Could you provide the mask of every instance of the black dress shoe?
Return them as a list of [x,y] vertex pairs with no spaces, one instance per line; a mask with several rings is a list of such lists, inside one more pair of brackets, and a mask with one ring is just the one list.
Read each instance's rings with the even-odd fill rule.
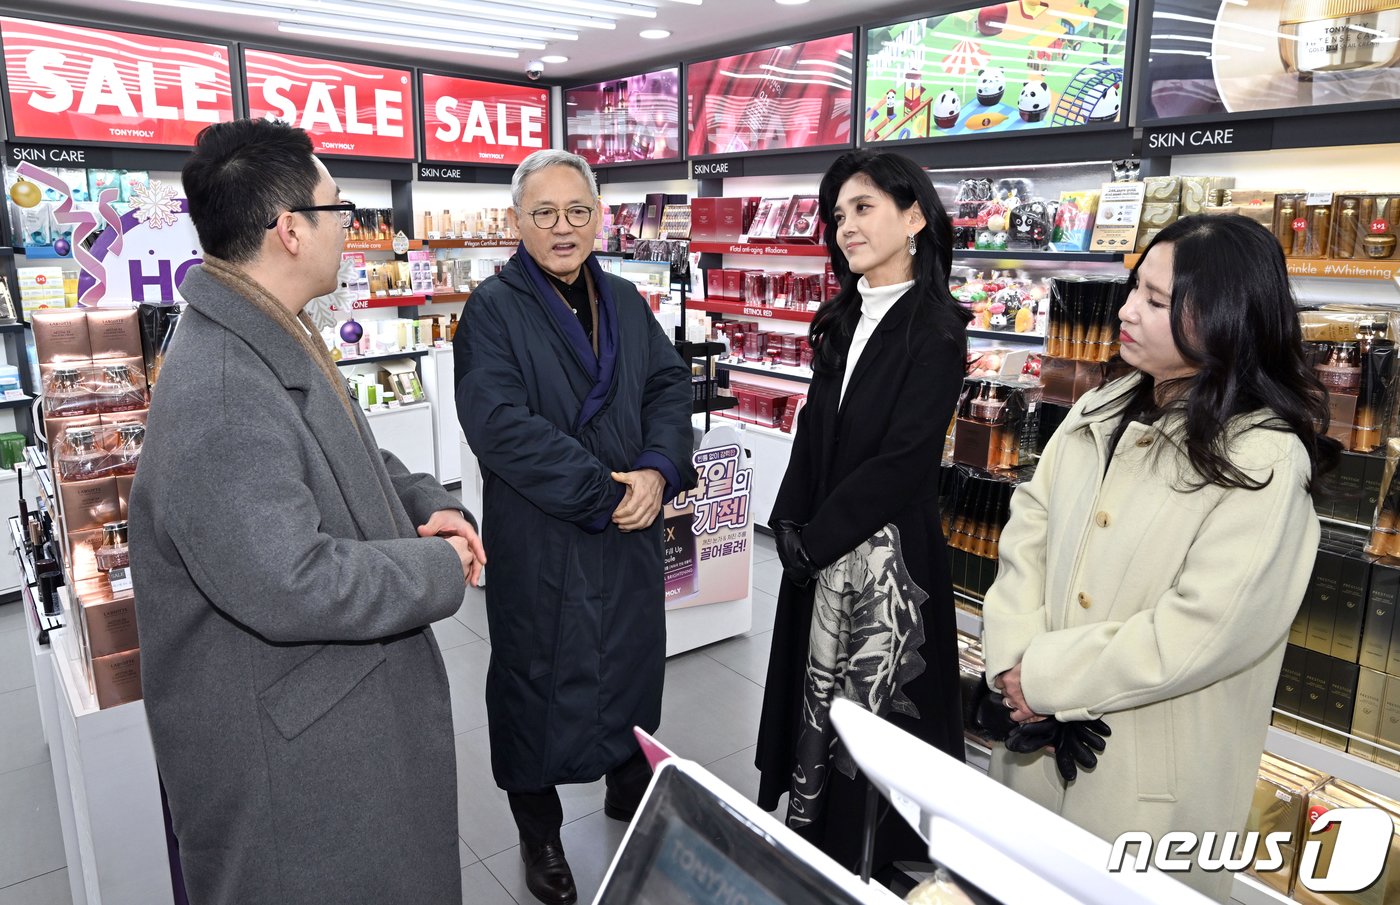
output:
[[520,850],[526,869],[527,888],[543,905],[573,905],[577,900],[577,892],[574,880],[560,841],[556,839],[534,847],[530,846],[522,838]]

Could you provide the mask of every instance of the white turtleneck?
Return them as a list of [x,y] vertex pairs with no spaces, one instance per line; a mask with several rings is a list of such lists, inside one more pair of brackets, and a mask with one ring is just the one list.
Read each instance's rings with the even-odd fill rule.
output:
[[857,287],[861,300],[861,315],[855,330],[847,359],[841,394],[842,401],[852,375],[868,341],[882,320],[898,299],[914,285],[913,280],[880,287],[871,287],[864,275],[860,277]]

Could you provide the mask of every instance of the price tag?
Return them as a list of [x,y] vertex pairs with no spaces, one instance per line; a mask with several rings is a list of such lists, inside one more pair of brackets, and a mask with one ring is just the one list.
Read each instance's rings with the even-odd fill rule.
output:
[[1311,192],[1306,195],[1305,202],[1309,207],[1318,206],[1325,206],[1333,204],[1333,193],[1329,192]]
[[133,592],[133,584],[130,572],[129,567],[118,567],[108,571],[108,576],[112,591],[116,593]]

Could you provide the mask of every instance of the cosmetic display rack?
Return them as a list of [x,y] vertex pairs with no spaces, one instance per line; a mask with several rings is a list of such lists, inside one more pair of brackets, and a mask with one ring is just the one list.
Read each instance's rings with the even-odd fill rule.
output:
[[[43,619],[34,603],[34,586],[26,580],[33,566],[20,539],[17,518],[10,521],[14,556],[26,564],[24,586],[27,650],[34,676],[41,723],[53,776],[71,900],[82,905],[99,905],[104,902],[172,902],[173,894],[164,817],[152,743],[143,701],[100,710],[85,681],[76,629],[65,619]],[[68,587],[58,588],[64,615],[72,607]],[[31,463],[44,457],[32,447],[25,451]]]

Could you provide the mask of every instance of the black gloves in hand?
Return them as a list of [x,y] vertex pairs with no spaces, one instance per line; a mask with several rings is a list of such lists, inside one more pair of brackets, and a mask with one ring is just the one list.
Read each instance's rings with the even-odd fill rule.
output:
[[803,527],[789,520],[780,520],[774,525],[776,545],[780,561],[784,569],[784,576],[798,587],[805,588],[816,575],[818,571],[807,554],[801,535]]
[[1058,770],[1066,784],[1076,779],[1079,768],[1091,769],[1097,765],[1097,753],[1102,753],[1106,746],[1105,738],[1111,734],[1110,728],[1100,719],[1085,721],[1060,721],[1053,718],[1018,724],[1006,739],[1006,748],[1012,752],[1025,754],[1034,752],[1048,745],[1053,746]]
[[1002,695],[989,688],[986,676],[984,672],[977,679],[975,685],[963,689],[968,702],[965,712],[965,721],[973,731],[994,742],[1006,741],[1009,735],[1018,725],[1011,717],[1011,710],[1006,704]]
[[1109,728],[1101,719],[1100,720],[1061,722],[1061,730],[1055,744],[1055,754],[1059,771],[1066,783],[1072,782],[1077,776],[1076,764],[1085,769],[1091,769],[1097,765],[1097,753],[1102,753],[1107,745],[1103,739],[1112,733]]

